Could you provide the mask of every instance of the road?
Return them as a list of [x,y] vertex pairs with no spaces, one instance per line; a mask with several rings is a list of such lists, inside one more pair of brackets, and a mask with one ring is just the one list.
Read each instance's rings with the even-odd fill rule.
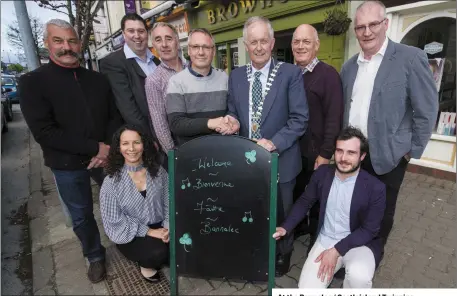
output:
[[13,105],[14,118],[13,121],[8,123],[9,131],[2,135],[1,148],[1,177],[2,238],[1,242],[2,258],[2,295],[32,295],[32,266],[31,245],[29,231],[29,221],[27,213],[27,203],[30,195],[29,184],[29,141],[30,133],[20,111],[19,105]]

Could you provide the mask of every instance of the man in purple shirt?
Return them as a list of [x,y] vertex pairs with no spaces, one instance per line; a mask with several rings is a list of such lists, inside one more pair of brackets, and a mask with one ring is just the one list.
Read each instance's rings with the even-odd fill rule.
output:
[[162,22],[154,23],[151,34],[153,47],[157,50],[161,59],[161,64],[157,66],[156,70],[146,78],[145,88],[151,121],[159,143],[161,147],[166,153],[174,148],[174,142],[169,128],[165,103],[166,95],[169,79],[175,74],[186,68],[186,62],[179,57],[179,36],[175,28],[170,24]]
[[336,141],[335,166],[324,164],[320,166],[313,175],[305,191],[293,207],[289,215],[281,227],[277,227],[273,237],[277,239],[291,232],[304,217],[313,204],[318,201],[321,203],[318,227],[318,236],[303,267],[298,286],[302,288],[327,288],[336,273],[340,268],[345,267],[344,288],[371,288],[373,275],[382,257],[383,245],[378,235],[386,204],[386,192],[385,185],[379,180],[360,168],[361,162],[365,158],[368,148],[368,141],[360,130],[349,126],[341,132]]
[[[302,70],[309,111],[309,123],[307,131],[299,140],[301,150],[302,170],[298,176],[294,192],[294,201],[298,198],[304,190],[314,172],[320,165],[329,163],[335,148],[335,141],[341,129],[344,109],[343,104],[343,90],[339,73],[331,66],[317,58],[320,44],[318,33],[314,27],[308,24],[302,24],[295,29],[291,45],[296,63]],[[319,202],[310,209],[309,217],[295,230],[295,238],[308,232],[311,238],[310,248],[317,236],[316,232],[319,212]]]

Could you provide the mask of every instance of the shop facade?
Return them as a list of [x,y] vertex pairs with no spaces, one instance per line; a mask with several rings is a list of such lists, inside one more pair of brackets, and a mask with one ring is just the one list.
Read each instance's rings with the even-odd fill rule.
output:
[[[207,28],[213,35],[216,42],[217,54],[213,62],[214,66],[224,70],[228,73],[236,67],[244,65],[250,61],[243,42],[242,29],[245,22],[250,16],[263,16],[268,18],[272,23],[275,34],[275,47],[272,52],[275,59],[286,62],[294,63],[291,47],[292,35],[295,28],[301,24],[306,23],[314,25],[318,31],[321,45],[318,58],[333,66],[339,71],[344,60],[346,34],[331,36],[324,33],[322,23],[326,17],[325,12],[335,5],[335,1],[305,1],[277,0],[273,1],[263,0],[244,0],[235,1],[220,0],[218,1],[201,1],[197,7],[188,10],[188,17],[191,28]],[[347,11],[347,3],[342,2],[341,8]]]

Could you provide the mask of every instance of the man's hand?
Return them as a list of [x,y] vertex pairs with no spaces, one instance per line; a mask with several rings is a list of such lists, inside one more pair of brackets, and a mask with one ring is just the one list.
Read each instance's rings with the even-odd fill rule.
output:
[[88,166],[87,169],[102,167],[105,165],[106,165],[106,161],[109,153],[110,147],[110,146],[103,143],[104,142],[99,142],[99,147],[98,154],[91,159],[91,161]]
[[224,118],[224,122],[230,126],[230,130],[229,131],[227,134],[233,134],[239,131],[240,125],[239,121],[235,118],[229,115],[226,115]]
[[270,152],[271,152],[277,149],[276,148],[274,144],[269,140],[262,138],[263,139],[255,140],[255,139],[253,140],[257,142],[257,144],[261,146]]
[[277,240],[286,235],[287,232],[284,228],[280,227],[276,227],[276,231],[273,235],[273,239],[274,238]]
[[315,262],[321,262],[317,276],[317,277],[322,279],[321,280],[323,283],[325,279],[326,274],[327,276],[327,282],[331,282],[330,281],[334,275],[335,268],[339,257],[340,255],[336,249],[335,248],[331,248],[322,252],[316,259]]
[[103,167],[105,166],[107,162],[106,160],[102,160],[96,157],[93,157],[91,160],[91,161],[87,168],[89,170],[93,168]]
[[95,157],[101,160],[106,160],[108,156],[110,148],[110,146],[103,143],[104,142],[99,142],[99,149],[98,153]]
[[224,119],[223,117],[217,117],[219,118],[209,119],[207,125],[209,129],[214,130],[221,133],[222,132],[224,132],[230,130],[230,126],[227,124],[225,124]]
[[323,157],[319,155],[316,159],[314,166],[314,170],[316,170],[320,165],[325,164],[329,164],[330,162],[330,160]]
[[411,158],[409,153],[404,156],[404,157],[407,161],[408,162],[409,162]]

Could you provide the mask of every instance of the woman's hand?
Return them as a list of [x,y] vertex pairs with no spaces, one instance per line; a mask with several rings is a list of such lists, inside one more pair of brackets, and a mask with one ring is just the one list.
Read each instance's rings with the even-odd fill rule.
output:
[[164,242],[164,239],[169,239],[168,229],[164,228],[160,228],[156,229],[149,229],[147,233],[148,236],[163,240]]
[[168,229],[164,228],[163,229],[167,232],[164,232],[164,236],[163,236],[162,240],[164,243],[168,243],[169,241],[169,233]]

